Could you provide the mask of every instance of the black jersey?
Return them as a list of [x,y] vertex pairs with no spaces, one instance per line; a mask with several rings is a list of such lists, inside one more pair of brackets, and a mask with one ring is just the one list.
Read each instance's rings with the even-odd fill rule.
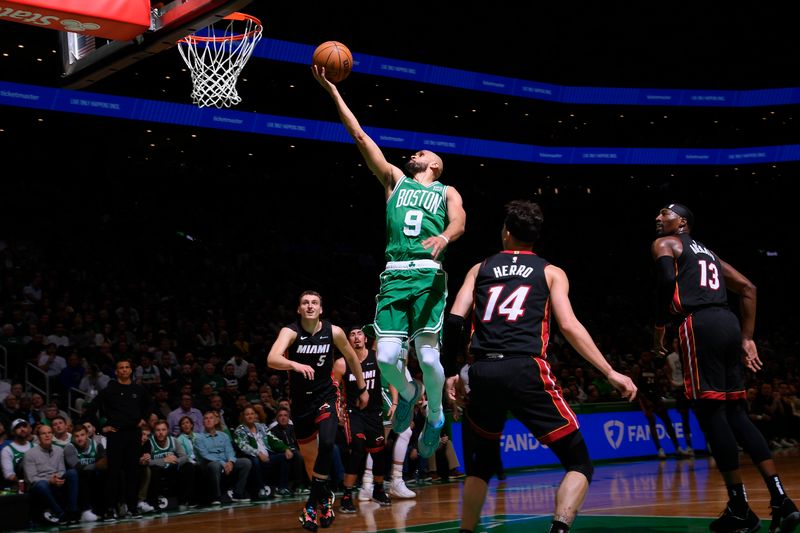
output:
[[671,313],[686,316],[698,308],[714,306],[727,307],[728,301],[721,263],[713,252],[687,234],[676,235],[681,240],[683,247],[683,252],[676,262],[676,283],[671,306]]
[[[381,382],[380,373],[375,352],[369,349],[367,356],[361,363],[361,368],[369,396],[369,401],[367,407],[363,410],[380,413],[382,408]],[[356,378],[347,365],[343,376],[343,380],[345,388],[346,406],[351,409],[358,409],[357,402],[359,394]]]
[[293,402],[307,403],[315,396],[336,389],[332,376],[332,372],[334,360],[334,349],[332,325],[328,320],[322,320],[320,330],[313,334],[303,329],[300,321],[287,326],[298,334],[295,340],[288,350],[288,359],[314,368],[314,378],[310,380],[306,379],[301,373],[290,371],[290,389]]
[[503,251],[486,259],[480,266],[475,283],[473,326],[471,350],[477,357],[487,353],[502,353],[506,355],[531,355],[545,357],[549,336],[550,310],[550,292],[545,276],[545,268],[548,262],[529,251]]

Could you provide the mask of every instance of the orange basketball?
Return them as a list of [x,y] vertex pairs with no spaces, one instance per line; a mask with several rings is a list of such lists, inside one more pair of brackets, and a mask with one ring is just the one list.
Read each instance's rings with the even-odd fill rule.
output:
[[343,44],[337,41],[327,41],[317,47],[312,57],[312,63],[320,67],[324,67],[326,72],[325,77],[333,83],[337,83],[343,80],[350,74],[353,64],[353,58],[349,49]]

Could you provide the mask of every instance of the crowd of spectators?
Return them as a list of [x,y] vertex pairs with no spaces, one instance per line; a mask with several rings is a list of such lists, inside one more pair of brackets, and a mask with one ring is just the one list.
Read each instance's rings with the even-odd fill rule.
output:
[[[151,272],[123,270],[101,271],[90,268],[59,268],[35,253],[4,248],[0,292],[0,354],[5,380],[0,382],[0,440],[3,444],[3,482],[16,488],[22,480],[38,500],[42,518],[53,523],[113,516],[114,503],[104,492],[104,439],[100,421],[85,416],[86,407],[114,378],[117,361],[132,360],[134,382],[145,387],[151,396],[151,409],[143,430],[140,463],[143,472],[138,509],[114,509],[134,515],[171,505],[181,507],[278,496],[287,498],[304,489],[306,478],[292,426],[286,375],[266,367],[267,352],[280,328],[295,319],[293,301],[304,283],[334,287],[328,278],[314,281],[299,273],[294,278],[242,255],[200,265],[195,273],[176,267],[171,256],[159,257]],[[797,361],[785,337],[777,333],[759,343],[765,369],[747,376],[750,416],[775,448],[795,445],[800,436]],[[616,391],[553,330],[548,356],[566,399],[575,405],[619,401]],[[586,322],[612,366],[636,378],[641,351],[648,349],[648,318],[632,312],[618,329],[607,326],[617,318],[599,316]],[[332,270],[324,275],[343,280],[324,312],[334,323],[349,325],[370,318],[373,278],[359,282]],[[444,436],[439,474],[457,473],[457,461]],[[658,383],[666,399],[675,396],[668,369],[659,357]],[[412,477],[428,470],[418,465],[412,444],[406,475]],[[267,287],[267,280],[292,280]]]

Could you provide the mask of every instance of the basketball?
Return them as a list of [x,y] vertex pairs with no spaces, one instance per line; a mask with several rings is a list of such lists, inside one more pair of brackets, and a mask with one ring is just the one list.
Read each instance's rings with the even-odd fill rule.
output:
[[325,76],[330,82],[337,83],[343,81],[350,74],[353,64],[353,58],[349,49],[343,44],[337,41],[328,41],[319,45],[314,52],[312,59],[312,63],[317,66],[325,68]]

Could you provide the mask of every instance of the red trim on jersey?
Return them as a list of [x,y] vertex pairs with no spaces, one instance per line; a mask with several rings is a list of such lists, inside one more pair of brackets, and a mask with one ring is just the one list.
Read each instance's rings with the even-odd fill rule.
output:
[[494,440],[498,440],[502,437],[502,432],[495,433],[489,432],[483,429],[474,423],[467,415],[466,419],[472,429],[481,437],[485,439]]
[[542,327],[541,336],[542,346],[541,351],[539,355],[542,358],[546,358],[546,353],[549,341],[550,325],[550,298],[548,297],[545,304],[544,311],[544,315],[542,321]]
[[531,251],[523,250],[504,250],[499,253],[505,254],[524,255],[537,255],[537,254]]
[[331,417],[331,412],[325,412],[315,418],[315,423],[318,423]]
[[377,453],[381,451],[385,448],[385,444],[381,446],[372,448],[366,448],[366,451],[369,453]]
[[298,439],[298,443],[301,444],[306,444],[316,440],[318,432],[318,431],[315,430],[312,434],[312,435],[304,439]]
[[741,391],[737,391],[731,392],[726,393],[726,400],[737,400],[746,399],[746,391],[742,390]]
[[538,357],[532,357],[533,361],[538,365],[540,378],[543,384],[545,392],[549,394],[554,405],[561,415],[568,422],[563,426],[559,427],[547,434],[537,438],[539,442],[545,445],[556,441],[580,428],[575,414],[564,399],[560,388],[554,379],[549,365],[546,360]]
[[684,321],[679,328],[679,335],[681,348],[682,362],[684,377],[685,395],[690,399],[697,399],[703,396],[700,384],[700,377],[693,330],[692,318],[690,314]]

